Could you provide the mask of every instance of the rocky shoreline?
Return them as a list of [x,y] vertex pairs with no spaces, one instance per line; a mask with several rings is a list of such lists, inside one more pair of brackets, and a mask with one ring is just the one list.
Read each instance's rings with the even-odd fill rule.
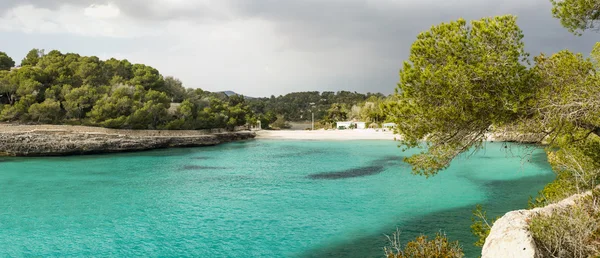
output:
[[[529,229],[529,223],[534,215],[543,214],[547,215],[561,209],[567,209],[575,205],[579,200],[592,194],[592,190],[581,194],[576,194],[561,201],[544,207],[527,210],[519,210],[508,212],[494,223],[482,249],[482,258],[509,257],[535,258],[541,256],[532,234]],[[600,190],[600,185],[595,188]]]
[[0,156],[57,156],[125,152],[140,151],[164,148],[212,146],[228,142],[245,140],[255,138],[255,133],[248,131],[231,132],[213,131],[175,131],[153,130],[119,130],[78,126],[52,126],[0,125]]

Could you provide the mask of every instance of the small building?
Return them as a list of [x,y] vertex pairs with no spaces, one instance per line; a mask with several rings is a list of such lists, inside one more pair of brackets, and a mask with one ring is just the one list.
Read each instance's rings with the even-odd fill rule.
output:
[[366,127],[366,123],[364,122],[357,122],[349,121],[346,121],[342,122],[336,122],[336,129],[348,129],[352,128],[357,129],[365,129]]
[[346,122],[336,122],[336,129],[347,129],[351,127],[352,122],[348,121]]
[[396,123],[384,123],[383,126],[383,128],[386,128],[391,129],[396,128]]
[[353,122],[353,124],[355,124],[355,127],[353,128],[358,129],[366,129],[366,123],[364,122]]

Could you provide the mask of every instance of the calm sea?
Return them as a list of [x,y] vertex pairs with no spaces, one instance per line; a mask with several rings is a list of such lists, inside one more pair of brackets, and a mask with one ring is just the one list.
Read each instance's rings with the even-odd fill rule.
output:
[[468,257],[476,257],[481,250],[473,246],[474,238],[470,233],[471,211],[476,204],[483,204],[491,216],[526,207],[529,195],[533,195],[554,177],[542,150],[513,145],[508,148],[499,143],[489,143],[485,149],[470,157],[463,156],[455,160],[449,168],[433,178],[412,175],[410,168],[402,162],[402,157],[411,154],[401,152],[394,141],[302,141],[255,140],[212,147],[162,150],[137,153],[51,158],[0,158],[0,257],[331,257],[382,257],[387,235],[400,228],[403,240],[408,241],[420,233],[433,234],[440,231],[445,232],[451,240],[460,240]]

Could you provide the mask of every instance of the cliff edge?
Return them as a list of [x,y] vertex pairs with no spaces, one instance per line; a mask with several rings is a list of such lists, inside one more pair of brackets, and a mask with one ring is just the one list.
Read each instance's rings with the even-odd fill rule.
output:
[[560,209],[565,209],[573,206],[579,200],[592,194],[592,190],[584,193],[574,195],[557,203],[551,204],[545,207],[528,210],[520,210],[508,212],[494,223],[482,249],[482,258],[532,258],[539,257],[540,253],[537,248],[532,234],[529,230],[529,223],[532,217],[538,214],[550,214]]

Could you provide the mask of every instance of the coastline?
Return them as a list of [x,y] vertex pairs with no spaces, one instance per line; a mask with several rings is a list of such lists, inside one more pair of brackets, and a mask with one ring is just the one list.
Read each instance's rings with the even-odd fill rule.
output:
[[[281,130],[277,131],[273,130],[256,131],[256,139],[267,139],[290,140],[375,140],[398,140],[403,139],[401,135],[395,134],[391,131],[385,131],[373,129],[355,129],[351,130],[317,130],[313,131],[305,130]],[[530,134],[517,134],[510,132],[497,132],[499,133],[487,134],[485,136],[485,141],[490,142],[506,142],[529,143],[539,143],[542,137],[540,135]]]
[[[165,148],[213,146],[223,143],[251,139],[298,140],[329,140],[338,141],[361,140],[388,140],[393,141],[401,139],[400,135],[395,134],[391,131],[383,131],[379,129],[329,130],[317,130],[313,131],[305,130],[286,130],[276,131],[272,130],[227,132],[221,129],[203,130],[139,130],[113,129],[97,127],[64,125],[30,125],[0,124],[0,156],[61,156],[140,151]],[[532,143],[536,137],[528,137],[524,135],[514,135],[510,133],[490,134],[486,136],[486,141],[491,141]]]
[[279,130],[281,131],[268,130],[256,131],[256,139],[268,139],[291,140],[339,140],[343,141],[348,140],[394,140],[400,138],[400,136],[394,134],[390,131],[384,131],[372,129],[356,129],[352,130],[316,130],[312,131],[306,130],[300,130],[296,131],[292,130]]
[[173,130],[126,130],[81,126],[59,125],[26,125],[0,124],[0,156],[60,156],[94,154],[139,151],[166,148],[212,146],[228,142],[245,140],[255,138],[255,133],[249,131],[229,132],[218,130],[179,131]]

